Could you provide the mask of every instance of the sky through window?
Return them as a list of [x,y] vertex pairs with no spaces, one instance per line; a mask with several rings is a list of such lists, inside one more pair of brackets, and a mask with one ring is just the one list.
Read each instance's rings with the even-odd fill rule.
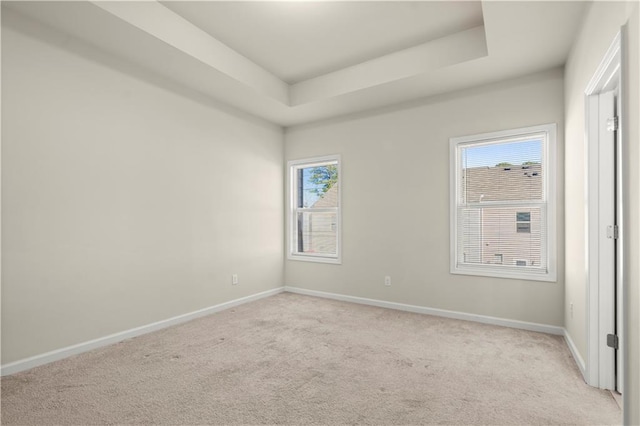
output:
[[463,149],[462,156],[462,168],[487,167],[494,167],[499,164],[506,163],[516,166],[529,162],[540,163],[542,158],[542,140],[538,139],[533,140],[519,141],[508,143],[498,143],[485,145],[475,146]]

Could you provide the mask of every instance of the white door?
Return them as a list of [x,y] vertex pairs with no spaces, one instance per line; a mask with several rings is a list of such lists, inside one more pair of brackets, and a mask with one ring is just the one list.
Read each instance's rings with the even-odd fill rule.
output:
[[585,90],[586,111],[587,159],[587,204],[586,208],[587,230],[587,305],[588,349],[585,376],[587,383],[603,389],[622,390],[623,366],[621,360],[621,350],[613,349],[617,335],[617,348],[623,347],[622,334],[622,294],[620,290],[624,281],[622,262],[624,231],[615,226],[624,224],[622,207],[625,199],[622,190],[622,166],[625,162],[621,160],[621,140],[625,135],[618,131],[615,116],[621,114],[623,104],[615,105],[620,96],[621,36],[618,32]]
[[616,265],[616,193],[615,189],[616,175],[615,169],[616,147],[616,138],[612,120],[615,116],[615,96],[614,91],[598,94],[598,191],[599,195],[598,228],[598,280],[600,284],[600,345],[601,349],[600,366],[600,387],[606,389],[615,389],[615,376],[616,350],[608,345],[608,336],[615,335]]
[[[623,291],[622,287],[623,283],[623,252],[622,235],[619,231],[619,238],[616,239],[616,273],[615,296],[615,333],[618,338],[618,347],[616,351],[616,383],[615,390],[622,394],[623,390],[623,362],[622,358],[623,320]],[[620,226],[623,222],[622,187],[622,175],[621,171],[622,157],[622,146],[621,133],[618,131],[619,125],[616,120],[615,133],[615,141],[616,153],[615,158],[616,178],[615,182],[616,190],[616,201],[615,205],[616,213],[616,223]],[[621,107],[617,89],[614,94],[615,98],[615,115],[619,118]]]
[[600,305],[600,335],[602,349],[600,363],[600,387],[607,389],[617,389],[619,382],[616,374],[621,366],[621,351],[609,346],[615,341],[615,336],[619,336],[616,316],[617,287],[616,283],[617,265],[616,255],[618,230],[616,224],[616,206],[617,202],[616,179],[616,168],[617,148],[616,95],[614,90],[598,94],[599,140],[598,154],[599,184],[599,242],[598,255],[599,259]]

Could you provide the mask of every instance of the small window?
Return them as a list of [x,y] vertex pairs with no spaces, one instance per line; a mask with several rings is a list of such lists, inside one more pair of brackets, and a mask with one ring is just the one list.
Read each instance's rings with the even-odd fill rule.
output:
[[289,259],[330,263],[340,263],[340,160],[338,155],[318,158],[292,161],[288,162],[289,170],[290,191],[289,244]]
[[552,124],[464,137],[458,137],[450,139],[451,165],[451,273],[547,281],[556,281],[555,236],[555,145],[556,125]]
[[516,233],[531,233],[531,212],[516,212]]

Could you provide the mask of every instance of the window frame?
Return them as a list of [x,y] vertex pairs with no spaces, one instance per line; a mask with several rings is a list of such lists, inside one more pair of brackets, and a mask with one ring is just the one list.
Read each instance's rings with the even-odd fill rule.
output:
[[[287,229],[288,233],[287,244],[287,258],[291,260],[335,264],[342,264],[341,254],[342,250],[342,191],[341,156],[338,154],[293,160],[287,161],[288,201],[288,210]],[[305,168],[320,166],[335,164],[337,169],[338,179],[336,184],[338,192],[337,203],[337,207],[326,207],[313,209],[309,207],[296,207],[297,191],[297,170]],[[315,211],[319,212],[336,211],[336,255],[329,254],[307,253],[301,253],[297,251],[298,243],[298,228],[297,213],[301,211]]]
[[[450,260],[450,273],[455,274],[551,282],[557,282],[557,240],[556,219],[557,211],[556,188],[557,184],[556,171],[557,127],[555,123],[450,138]],[[495,143],[501,141],[508,143],[518,139],[544,134],[542,153],[542,163],[545,168],[543,176],[543,198],[541,202],[527,203],[532,204],[538,203],[546,208],[546,242],[540,249],[546,258],[547,270],[523,269],[517,266],[489,264],[458,264],[458,204],[460,187],[461,148],[477,145]]]

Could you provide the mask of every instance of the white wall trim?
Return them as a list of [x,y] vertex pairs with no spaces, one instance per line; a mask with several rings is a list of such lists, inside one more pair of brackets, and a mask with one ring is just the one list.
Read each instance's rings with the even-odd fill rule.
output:
[[246,303],[268,297],[283,292],[288,292],[361,304],[456,319],[526,330],[564,336],[566,342],[584,378],[586,370],[585,364],[567,330],[561,327],[454,311],[445,310],[420,306],[325,292],[288,286],[284,286],[258,293],[149,324],[63,348],[13,362],[2,366],[1,371],[2,376],[13,374],[102,347],[145,334],[193,320]]
[[319,291],[289,286],[285,286],[283,291],[294,293],[349,302],[398,310],[449,318],[520,329],[563,336],[565,332],[563,327],[521,321],[468,313],[426,307],[379,300]]
[[98,348],[119,342],[124,340],[183,323],[243,304],[277,294],[285,291],[283,286],[272,289],[198,310],[142,326],[134,328],[63,348],[9,363],[1,366],[1,376],[13,374],[62,359]]
[[586,364],[579,352],[568,331],[564,328],[564,338],[575,361],[582,375],[585,382],[587,382],[586,369]]

